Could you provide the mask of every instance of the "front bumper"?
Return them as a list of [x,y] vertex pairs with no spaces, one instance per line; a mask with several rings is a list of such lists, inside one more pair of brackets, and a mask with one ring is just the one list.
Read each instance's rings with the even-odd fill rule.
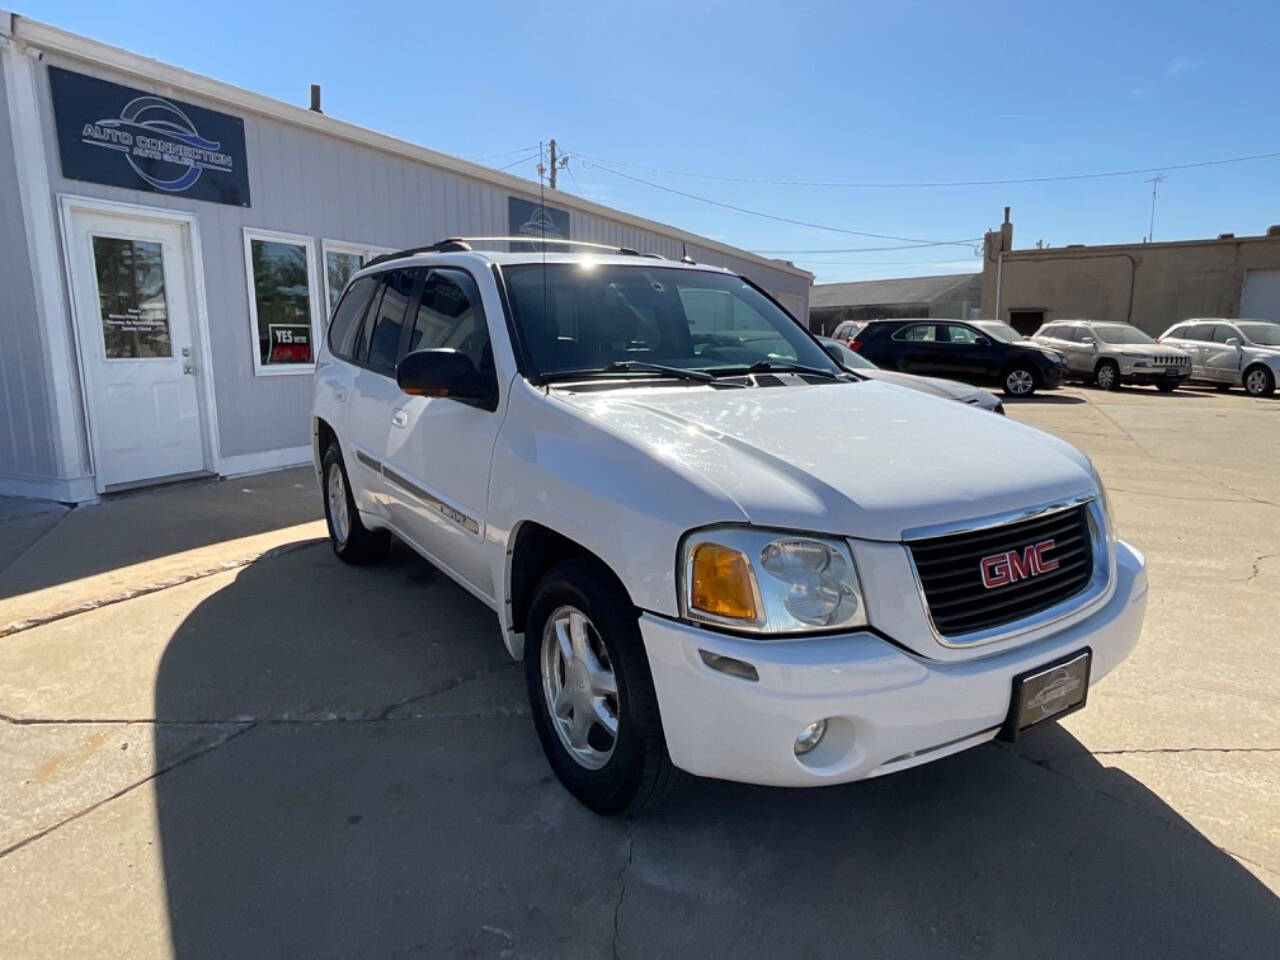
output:
[[[845,782],[886,774],[936,759],[994,738],[1009,709],[1013,676],[1087,646],[1093,650],[1091,683],[1102,678],[1129,655],[1141,631],[1147,596],[1145,561],[1138,551],[1121,542],[1116,549],[1116,590],[1109,602],[1085,619],[1027,645],[971,660],[940,662],[911,654],[870,632],[788,641],[746,640],[645,613],[640,620],[670,756],[675,766],[697,775],[776,786],[812,786]],[[731,676],[705,665],[699,650],[753,664],[760,678],[754,682]],[[804,726],[826,717],[829,729],[819,746],[801,758],[794,755],[794,740]]]

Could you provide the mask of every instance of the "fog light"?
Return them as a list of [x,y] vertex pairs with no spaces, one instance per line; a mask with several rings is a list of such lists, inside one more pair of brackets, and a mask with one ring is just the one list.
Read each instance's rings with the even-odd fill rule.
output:
[[797,756],[806,754],[816,748],[825,734],[827,726],[827,721],[823,719],[810,724],[804,728],[796,739],[794,746],[794,750]]

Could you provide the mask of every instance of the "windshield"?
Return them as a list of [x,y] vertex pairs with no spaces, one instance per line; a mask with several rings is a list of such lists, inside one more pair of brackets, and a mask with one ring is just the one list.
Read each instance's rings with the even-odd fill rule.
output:
[[1026,339],[1023,335],[1010,325],[994,321],[980,321],[975,324],[985,333],[994,339],[1001,342],[1010,343],[1021,340]]
[[592,264],[588,263],[516,264],[503,269],[517,334],[534,369],[529,373],[541,377],[569,371],[598,370],[609,365],[637,362],[632,370],[619,369],[617,375],[633,375],[641,364],[654,364],[715,373],[740,372],[760,362],[804,365],[837,374],[840,368],[793,319],[752,286],[734,275],[669,267]]
[[1280,346],[1280,324],[1267,322],[1241,322],[1236,324],[1246,337],[1254,344],[1270,346]]
[[838,363],[847,368],[858,369],[878,369],[874,363],[854,351],[839,341],[827,338],[821,338],[821,342],[828,352]]
[[1101,325],[1091,328],[1097,338],[1106,343],[1113,344],[1142,344],[1155,343],[1154,339],[1144,332],[1134,327],[1123,325],[1114,325],[1110,326]]

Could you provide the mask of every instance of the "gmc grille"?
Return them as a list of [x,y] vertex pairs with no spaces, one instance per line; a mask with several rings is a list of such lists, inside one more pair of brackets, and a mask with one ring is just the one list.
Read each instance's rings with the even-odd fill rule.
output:
[[[1093,547],[1086,505],[992,528],[914,541],[908,543],[928,608],[937,631],[945,637],[954,637],[1011,623],[1040,612],[1084,590],[1093,575]],[[1044,553],[1046,563],[1057,562],[1056,568],[1028,576],[1014,576],[1011,582],[988,588],[983,579],[983,560],[1011,552],[1021,556],[1026,549],[1052,539],[1055,546]],[[1000,561],[995,561],[994,570],[1001,572]]]

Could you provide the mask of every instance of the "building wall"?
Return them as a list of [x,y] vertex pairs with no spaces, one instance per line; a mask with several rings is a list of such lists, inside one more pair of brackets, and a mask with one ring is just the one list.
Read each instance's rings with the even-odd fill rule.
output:
[[[0,69],[0,477],[19,481],[40,480],[57,476],[57,469],[42,336],[32,282],[23,211],[18,187],[4,71]],[[15,54],[5,51],[0,59]]]
[[[513,191],[409,158],[328,135],[193,94],[59,54],[47,54],[47,63],[239,116],[244,122],[252,207],[242,208],[66,179],[61,176],[50,90],[45,78],[40,94],[50,178],[55,192],[191,212],[197,215],[203,254],[221,456],[227,457],[301,446],[309,442],[310,375],[255,376],[242,228],[252,227],[311,236],[321,275],[321,238],[400,249],[456,235],[506,235],[509,231],[507,202]],[[807,313],[809,278],[690,243],[686,250],[678,237],[641,229],[577,208],[573,196],[548,192],[546,203],[570,210],[572,239],[621,245],[678,259],[685,252],[696,260],[740,271],[773,293],[788,296]],[[539,200],[535,186],[524,199]]]
[[1076,317],[1131,322],[1155,336],[1178,320],[1200,316],[1238,316],[1246,270],[1280,268],[1280,237],[1248,237],[1188,242],[1005,252],[1002,271],[997,269],[998,234],[989,234],[982,289],[983,316],[994,316],[997,273],[1001,273],[1000,319],[1008,319],[1010,310],[1045,310],[1045,319]]

